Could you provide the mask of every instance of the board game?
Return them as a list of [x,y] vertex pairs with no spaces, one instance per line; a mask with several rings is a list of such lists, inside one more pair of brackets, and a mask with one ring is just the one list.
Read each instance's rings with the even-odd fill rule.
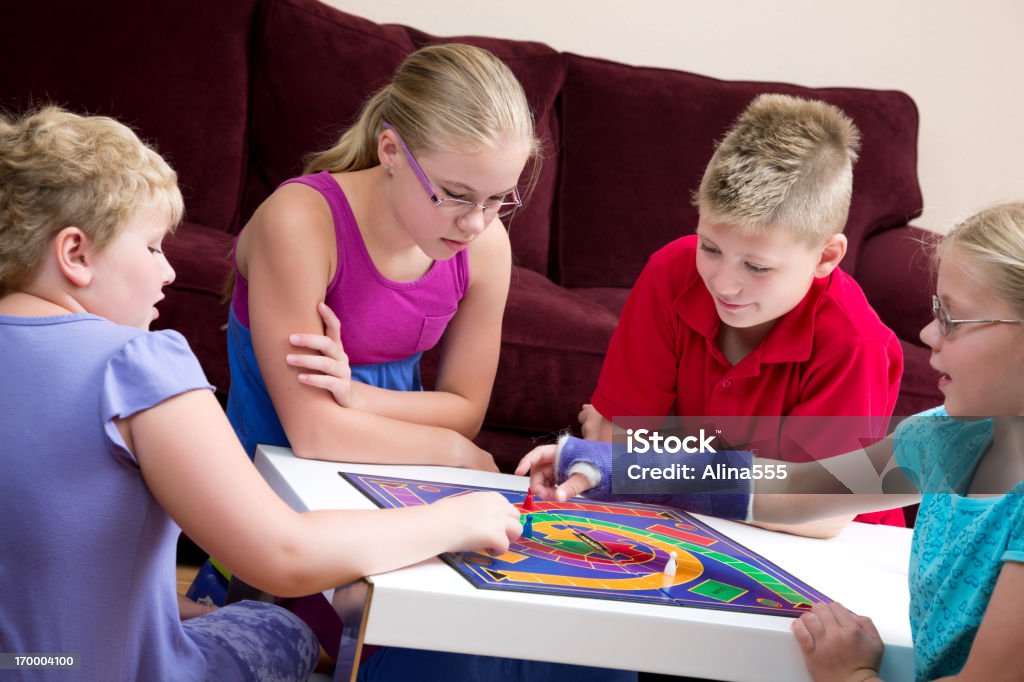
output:
[[[341,472],[338,473],[380,507],[410,507],[476,491],[495,490],[519,508],[532,529],[532,537],[523,537],[500,556],[474,552],[441,555],[446,562],[478,588],[610,599],[796,617],[807,611],[814,602],[831,600],[770,562],[681,510],[635,503],[591,501],[581,497],[565,502],[533,501],[531,510],[523,511],[524,492]],[[674,552],[674,574],[665,567]]]

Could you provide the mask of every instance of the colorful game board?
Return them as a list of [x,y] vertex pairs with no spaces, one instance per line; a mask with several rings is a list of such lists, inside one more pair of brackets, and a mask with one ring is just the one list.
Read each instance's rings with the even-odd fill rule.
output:
[[[478,588],[588,597],[717,609],[795,617],[805,612],[813,602],[831,600],[765,559],[682,511],[643,504],[598,502],[577,498],[563,503],[536,500],[531,512],[532,538],[521,538],[499,557],[473,552],[441,555],[444,560]],[[340,472],[339,474],[381,507],[409,507],[488,488]],[[496,490],[522,510],[524,492]],[[676,575],[667,575],[664,570],[670,552],[676,552]]]

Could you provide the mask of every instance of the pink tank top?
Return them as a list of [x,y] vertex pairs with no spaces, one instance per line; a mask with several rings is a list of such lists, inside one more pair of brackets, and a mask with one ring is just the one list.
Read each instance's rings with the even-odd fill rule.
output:
[[[435,261],[426,274],[413,282],[397,282],[384,277],[375,267],[366,248],[346,196],[337,182],[327,171],[292,179],[281,184],[302,183],[319,191],[328,203],[333,217],[338,254],[337,270],[325,293],[325,301],[339,317],[341,324],[341,339],[351,364],[356,365],[396,361],[432,348],[439,340],[468,288],[469,274],[467,250],[463,250],[449,260]],[[236,282],[232,299],[232,309],[241,324],[248,329],[247,282],[236,269]]]

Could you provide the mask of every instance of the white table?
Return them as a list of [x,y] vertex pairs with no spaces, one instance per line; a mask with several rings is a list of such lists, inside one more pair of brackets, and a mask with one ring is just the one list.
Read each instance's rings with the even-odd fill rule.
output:
[[[328,596],[345,619],[347,631],[339,661],[357,663],[361,643],[553,661],[736,681],[793,682],[809,680],[788,618],[693,608],[476,589],[452,568],[436,557],[413,566],[374,576]],[[767,531],[742,524],[701,516],[703,521],[856,612],[872,618],[886,646],[881,675],[890,682],[913,679],[913,656],[908,618],[907,572],[911,530],[852,523],[835,539],[816,540]],[[259,446],[255,464],[277,493],[296,510],[375,508],[375,504],[337,474],[342,471],[521,490],[526,490],[526,478],[444,467],[342,464],[298,459],[287,448]],[[347,679],[346,665],[339,664],[336,679]]]

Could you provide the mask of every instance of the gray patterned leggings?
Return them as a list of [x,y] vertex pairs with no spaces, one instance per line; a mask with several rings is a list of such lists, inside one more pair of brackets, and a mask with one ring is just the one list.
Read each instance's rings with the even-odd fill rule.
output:
[[319,645],[313,631],[293,614],[273,604],[251,601],[242,601],[221,608],[214,612],[184,621],[182,625],[187,635],[202,651],[208,661],[207,680],[256,682],[278,682],[305,681],[314,669],[319,655]]

